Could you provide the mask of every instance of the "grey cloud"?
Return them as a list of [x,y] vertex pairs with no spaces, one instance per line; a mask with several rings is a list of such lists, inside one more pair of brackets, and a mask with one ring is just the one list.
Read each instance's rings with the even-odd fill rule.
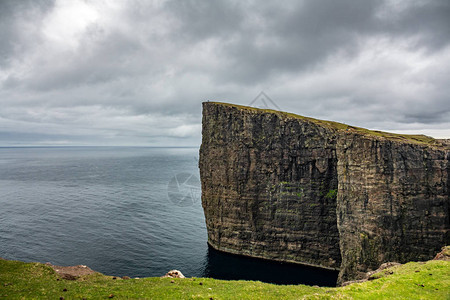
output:
[[388,34],[394,33],[398,37],[419,36],[419,41],[416,47],[423,47],[430,51],[438,51],[450,44],[450,2],[443,0],[437,0],[435,1],[421,1],[411,2],[409,6],[396,15],[395,14],[383,24],[379,26]]
[[243,82],[253,83],[264,80],[280,72],[307,72],[329,55],[339,50],[345,50],[350,54],[356,51],[359,34],[369,31],[373,31],[374,24],[374,13],[381,2],[369,1],[360,2],[350,1],[304,1],[302,2],[293,2],[289,10],[283,7],[277,8],[272,5],[265,7],[257,6],[257,10],[248,9],[251,16],[254,12],[260,14],[261,21],[249,26],[243,30],[237,38],[229,42],[224,51],[226,56],[231,57],[234,66],[223,76],[228,79]]
[[243,5],[238,1],[214,1],[191,0],[181,1],[172,0],[165,3],[164,8],[173,14],[174,18],[180,22],[179,29],[175,37],[192,42],[192,40],[197,41],[210,38],[220,38],[235,33],[241,29],[242,24],[247,16],[247,12],[243,10]]
[[109,143],[116,138],[123,143],[173,143],[177,135],[185,143],[198,144],[200,133],[193,133],[201,121],[201,101],[216,100],[247,104],[263,89],[283,108],[301,114],[387,130],[407,128],[419,124],[441,128],[447,126],[450,115],[449,101],[450,33],[450,4],[446,1],[331,1],[164,1],[160,2],[118,1],[115,10],[109,7],[110,2],[79,2],[95,7],[101,17],[90,23],[77,37],[77,47],[61,47],[48,39],[41,28],[47,17],[54,14],[59,2],[49,1],[0,1],[0,39],[5,42],[0,44],[0,102],[4,108],[0,113],[0,127],[13,131],[16,125],[24,133],[37,122],[49,122],[41,126],[37,135],[49,130],[64,137],[64,129],[74,134],[74,140],[81,141],[77,136],[90,135],[86,128],[91,128],[93,140]]
[[[390,9],[380,1],[310,1],[296,2],[289,10],[280,9],[276,13],[271,6],[269,11],[261,12],[266,23],[242,32],[237,39],[228,43],[224,51],[226,57],[231,57],[233,64],[232,70],[227,70],[220,79],[225,79],[251,83],[263,81],[280,72],[308,72],[329,56],[339,52],[346,53],[350,58],[360,51],[359,44],[364,37],[379,36],[395,39],[417,38],[418,42],[412,42],[410,46],[417,49],[424,48],[434,52],[450,44],[450,18],[449,3],[445,1],[433,1],[420,5],[412,3],[400,13],[386,14],[384,19],[377,17],[378,12]],[[262,45],[257,42],[266,39],[267,43]]]
[[[5,67],[10,65],[13,59],[20,59],[20,55],[27,51],[30,43],[37,43],[39,41],[34,34],[34,29],[38,27],[40,22],[45,14],[50,10],[54,3],[52,0],[39,0],[35,1],[29,0],[18,1],[10,0],[1,0],[0,5],[0,67]],[[36,27],[28,26],[23,26],[25,21],[34,22]]]

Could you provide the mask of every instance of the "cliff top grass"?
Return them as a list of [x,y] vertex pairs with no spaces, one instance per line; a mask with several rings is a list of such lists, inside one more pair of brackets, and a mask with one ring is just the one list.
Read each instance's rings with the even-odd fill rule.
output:
[[0,260],[0,298],[13,299],[104,299],[112,298],[117,299],[301,299],[411,299],[448,299],[450,292],[450,262],[435,260],[424,263],[413,262],[383,270],[373,276],[373,280],[337,288],[297,285],[277,285],[253,281],[229,281],[206,278],[159,278],[125,279],[115,278],[98,273],[83,276],[75,280],[64,280],[49,266],[39,263],[27,263],[16,261]]
[[272,109],[264,109],[253,107],[221,102],[208,102],[210,103],[232,107],[243,110],[255,112],[271,113],[290,118],[303,120],[311,122],[329,129],[345,132],[352,132],[370,136],[385,138],[391,140],[402,142],[432,146],[437,146],[449,149],[450,147],[429,136],[423,135],[419,135],[399,134],[374,130],[371,130],[359,127],[352,126],[342,123],[331,121],[316,119],[299,115],[292,113],[274,110]]

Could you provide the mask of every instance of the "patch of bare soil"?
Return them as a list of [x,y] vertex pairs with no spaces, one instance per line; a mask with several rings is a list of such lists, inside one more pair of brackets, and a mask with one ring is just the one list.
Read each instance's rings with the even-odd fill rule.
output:
[[56,273],[58,273],[63,279],[70,280],[75,280],[81,276],[83,276],[92,274],[97,273],[97,272],[88,267],[84,265],[70,266],[59,266],[53,265],[50,263],[46,263],[46,264],[54,269]]

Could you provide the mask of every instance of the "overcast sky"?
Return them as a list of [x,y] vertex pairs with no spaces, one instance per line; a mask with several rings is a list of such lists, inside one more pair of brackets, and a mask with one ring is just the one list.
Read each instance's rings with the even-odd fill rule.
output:
[[248,105],[263,90],[283,111],[375,129],[406,133],[421,133],[440,138],[450,138],[450,0],[411,1],[326,0],[294,1],[92,1],[0,0],[0,146],[23,145],[107,145],[198,146],[201,142],[201,101],[212,100]]

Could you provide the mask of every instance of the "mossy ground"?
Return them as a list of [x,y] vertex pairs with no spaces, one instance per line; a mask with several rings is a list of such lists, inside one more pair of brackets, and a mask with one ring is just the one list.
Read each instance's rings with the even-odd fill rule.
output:
[[388,269],[374,275],[376,279],[343,287],[336,288],[316,287],[301,285],[276,285],[253,281],[229,281],[206,278],[188,278],[184,279],[156,278],[131,279],[125,280],[99,274],[87,275],[75,281],[62,280],[51,267],[38,263],[28,263],[0,260],[0,299],[59,299],[63,297],[67,299],[107,299],[111,296],[115,299],[256,299],[394,299],[450,299],[450,261],[431,261],[424,263],[413,262]]
[[437,146],[446,148],[446,146],[442,145],[435,139],[431,137],[423,135],[417,135],[399,134],[387,132],[373,130],[352,126],[338,122],[316,119],[299,115],[292,113],[285,112],[268,109],[263,109],[252,107],[220,102],[211,102],[213,103],[221,105],[229,106],[241,109],[246,110],[257,112],[273,113],[287,117],[304,120],[333,130],[353,132],[365,135],[385,138],[391,140],[416,144],[419,144],[433,146]]

